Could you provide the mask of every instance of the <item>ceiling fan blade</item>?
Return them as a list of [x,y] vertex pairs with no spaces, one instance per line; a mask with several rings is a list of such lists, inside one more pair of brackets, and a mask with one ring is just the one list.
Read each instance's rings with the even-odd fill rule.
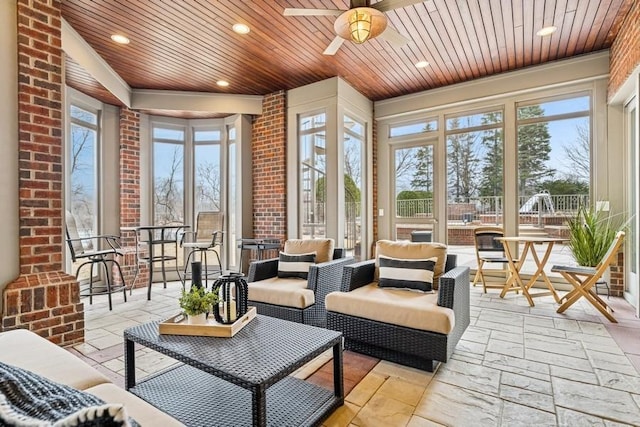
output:
[[427,0],[382,0],[370,6],[370,7],[378,10],[382,12],[390,11],[399,8],[407,7],[408,6],[426,1]]
[[335,55],[335,54],[342,45],[344,42],[346,40],[339,36],[336,36],[323,53],[325,55]]
[[399,48],[405,46],[410,40],[391,27],[387,26],[384,32],[379,36],[387,41],[395,47]]
[[292,8],[285,8],[283,14],[285,16],[338,16],[345,12],[344,10],[330,9],[314,9]]

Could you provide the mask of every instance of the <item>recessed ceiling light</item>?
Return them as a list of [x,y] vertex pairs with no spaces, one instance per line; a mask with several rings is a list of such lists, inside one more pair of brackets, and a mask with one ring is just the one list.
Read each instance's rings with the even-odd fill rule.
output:
[[128,44],[130,43],[130,39],[123,35],[119,34],[114,34],[110,36],[112,40],[113,41],[120,44]]
[[229,82],[224,80],[219,80],[218,82],[217,80],[217,85],[222,87],[226,87],[229,86]]
[[553,34],[557,29],[557,27],[553,26],[549,26],[541,29],[535,33],[539,36],[547,36]]
[[420,68],[424,68],[428,66],[429,66],[429,62],[425,61],[420,61],[415,64],[415,67]]
[[250,28],[248,25],[240,23],[237,23],[232,26],[233,31],[239,34],[247,34],[250,32]]

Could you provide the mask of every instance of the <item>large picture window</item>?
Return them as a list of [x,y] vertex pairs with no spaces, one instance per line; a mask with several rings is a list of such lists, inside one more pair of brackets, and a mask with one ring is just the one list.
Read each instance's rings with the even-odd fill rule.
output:
[[184,223],[184,152],[185,130],[158,126],[153,128],[153,202],[154,224],[161,225],[175,223]]
[[315,114],[302,116],[299,119],[299,138],[300,144],[299,148],[301,205],[300,216],[301,229],[300,234],[301,238],[308,239],[326,237],[326,200],[327,196],[326,185],[326,116],[324,112]]
[[365,163],[365,146],[366,136],[364,123],[345,114],[344,119],[344,128],[343,143],[344,153],[343,157],[344,163],[345,242],[344,246],[348,256],[354,256],[359,260],[362,253],[363,234],[366,230],[363,226],[364,201]]
[[523,226],[530,224],[540,227],[547,225],[559,225],[553,223],[558,216],[566,216],[575,213],[580,205],[588,205],[590,189],[590,156],[591,148],[590,109],[590,95],[582,95],[562,98],[517,104],[518,182],[519,206],[519,224]]
[[222,183],[221,168],[221,130],[194,130],[194,209],[196,216],[199,211],[221,211],[222,207],[221,194]]
[[448,222],[450,227],[471,222],[493,224],[502,224],[504,185],[504,144],[503,137],[504,129],[502,110],[490,110],[485,112],[451,116],[446,117],[448,205]]
[[[98,229],[99,195],[99,135],[99,119],[98,112],[88,110],[75,105],[70,105],[70,144],[68,144],[68,169],[70,188],[67,198],[67,208],[72,214],[76,221],[77,230],[80,237],[94,236],[100,234]],[[89,279],[90,269],[85,268],[80,271],[80,280]],[[72,271],[75,272],[81,261],[77,261],[72,267]]]

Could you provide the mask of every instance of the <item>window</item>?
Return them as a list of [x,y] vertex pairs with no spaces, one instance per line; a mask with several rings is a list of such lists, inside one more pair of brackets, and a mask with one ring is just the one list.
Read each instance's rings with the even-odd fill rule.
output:
[[363,194],[365,193],[364,183],[365,141],[365,127],[363,123],[345,114],[344,119],[344,133],[343,137],[344,145],[344,164],[345,242],[344,246],[348,256],[353,256],[359,260],[362,253],[363,234],[366,229],[363,225],[363,215],[365,211]]
[[[225,269],[238,269],[238,254],[234,242],[243,235],[242,210],[251,194],[246,188],[247,184],[241,180],[242,175],[242,160],[239,153],[243,150],[250,154],[250,141],[246,138],[242,138],[243,126],[237,126],[238,116],[221,120],[217,119],[187,120],[157,118],[158,122],[152,122],[153,192],[153,216],[155,224],[178,223],[190,225],[193,231],[196,224],[198,213],[202,211],[223,212],[223,251],[220,255]],[[180,268],[185,254],[179,251],[178,256],[178,265]],[[239,185],[245,185],[244,191]]]
[[[70,186],[67,203],[67,207],[74,216],[80,237],[100,234],[98,229],[99,195],[98,181],[99,149],[99,138],[98,113],[71,104],[70,111],[70,144],[68,144],[68,151],[69,164],[68,170]],[[81,270],[81,280],[88,279],[90,269],[85,268]],[[81,261],[73,265],[74,273]]]
[[448,209],[448,222],[449,226],[471,223],[469,222],[502,224],[502,207],[504,178],[503,165],[504,158],[503,123],[503,114],[501,110],[491,110],[484,112],[446,117],[447,169]]
[[425,120],[416,121],[395,125],[391,125],[389,128],[389,137],[393,138],[424,133],[431,131],[437,130],[437,119],[429,119]]
[[576,211],[579,205],[588,205],[590,189],[590,148],[591,144],[590,125],[590,96],[584,95],[565,98],[518,104],[517,109],[519,221],[521,225],[527,224],[544,225],[558,213],[569,214]]
[[172,223],[184,223],[185,218],[184,211],[184,150],[185,134],[184,129],[176,129],[158,126],[153,128],[153,202],[154,224],[160,225]]
[[226,220],[228,233],[224,238],[227,243],[225,246],[227,250],[227,259],[229,268],[238,266],[238,252],[235,243],[243,236],[239,235],[237,227],[239,222],[238,218],[241,213],[238,204],[238,199],[237,195],[238,187],[238,181],[237,177],[238,171],[238,155],[237,157],[238,145],[236,138],[236,127],[230,127],[228,130],[228,199]]
[[222,211],[221,190],[222,181],[221,168],[221,130],[194,130],[194,213],[196,217],[199,211]]
[[326,220],[325,216],[327,195],[326,188],[326,113],[318,113],[299,117],[299,138],[300,192],[301,207],[300,211],[300,235],[302,239],[322,238],[326,237]]

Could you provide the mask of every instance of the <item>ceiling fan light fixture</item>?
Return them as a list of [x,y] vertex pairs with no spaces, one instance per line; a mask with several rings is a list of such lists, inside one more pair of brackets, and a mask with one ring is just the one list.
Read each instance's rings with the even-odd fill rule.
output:
[[336,19],[334,26],[335,32],[341,37],[359,44],[363,43],[370,39],[374,38],[381,34],[386,29],[387,21],[383,13],[375,9],[367,7],[358,7],[345,12]]
[[372,16],[365,11],[361,11],[356,9],[351,15],[349,19],[349,27],[351,38],[351,40],[358,44],[363,43],[369,39],[371,34],[371,24]]

